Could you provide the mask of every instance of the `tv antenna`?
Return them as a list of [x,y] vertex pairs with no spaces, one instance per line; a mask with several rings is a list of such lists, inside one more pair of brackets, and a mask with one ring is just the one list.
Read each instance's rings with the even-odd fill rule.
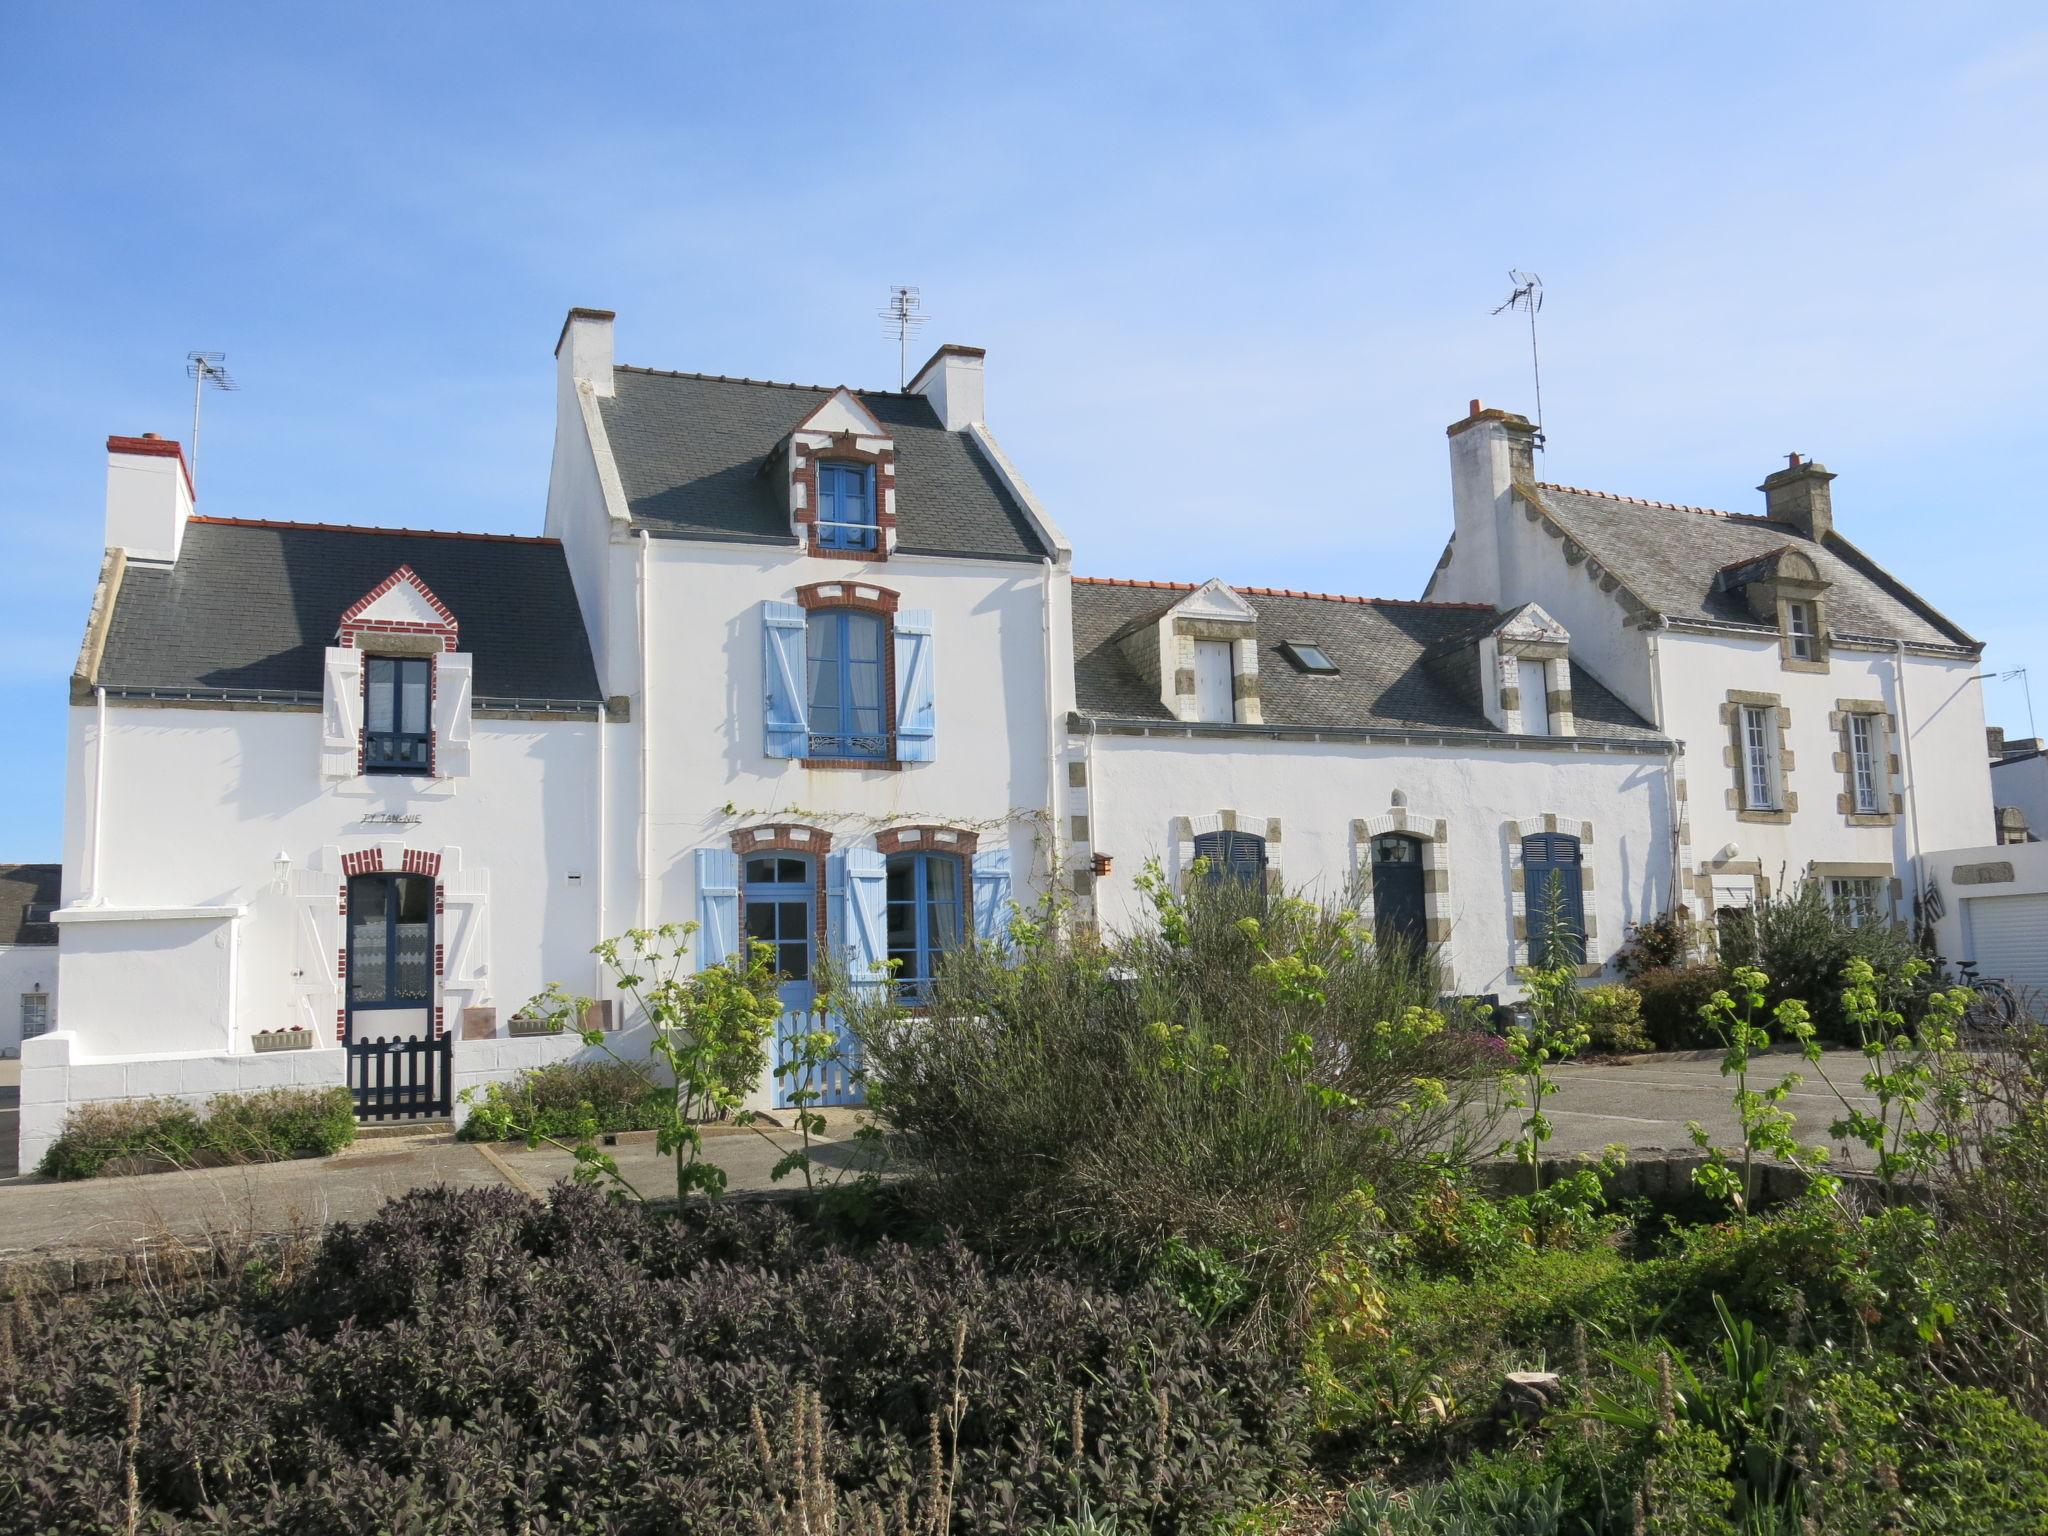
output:
[[194,395],[190,466],[195,498],[199,453],[201,403],[204,389],[209,382],[217,389],[228,391],[238,390],[239,386],[224,366],[226,353],[217,351],[193,351],[188,353],[187,375],[194,380]]
[[1976,674],[1971,680],[1995,679],[2002,682],[2017,680],[2022,684],[2028,720],[2029,737],[2038,739],[2032,703],[2029,675],[2026,666],[2000,672]]
[[885,333],[896,337],[899,347],[899,389],[907,388],[907,347],[909,337],[925,324],[926,317],[922,312],[920,289],[914,286],[896,285],[891,287],[888,305],[877,313],[885,321]]
[[1536,410],[1535,446],[1540,450],[1544,445],[1543,416],[1540,377],[1540,362],[1537,343],[1537,315],[1543,306],[1543,285],[1539,275],[1511,268],[1509,275],[1514,287],[1509,297],[1491,312],[1495,316],[1514,310],[1526,310],[1529,321]]

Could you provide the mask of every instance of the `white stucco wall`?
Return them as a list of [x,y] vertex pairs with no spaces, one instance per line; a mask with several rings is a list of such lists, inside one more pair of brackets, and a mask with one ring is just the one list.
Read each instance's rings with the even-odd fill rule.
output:
[[1586,907],[1596,923],[1591,956],[1603,960],[1622,944],[1627,925],[1664,910],[1670,891],[1672,860],[1665,761],[1661,756],[1533,750],[1448,749],[1359,742],[1296,742],[1227,737],[1139,737],[1103,734],[1075,741],[1072,754],[1087,762],[1093,851],[1113,856],[1113,874],[1096,882],[1097,921],[1112,930],[1147,921],[1134,881],[1151,858],[1175,873],[1174,819],[1234,810],[1245,830],[1259,831],[1256,818],[1280,818],[1282,839],[1274,854],[1288,889],[1343,900],[1354,874],[1353,822],[1386,815],[1396,790],[1405,793],[1409,817],[1448,821],[1450,936],[1446,952],[1459,992],[1521,995],[1512,973],[1514,915],[1505,824],[1551,815],[1594,824],[1593,842],[1583,851],[1594,876]]
[[[1937,951],[1949,961],[1980,960],[1971,930],[1970,905],[1975,900],[2048,895],[2048,841],[2015,845],[1983,845],[1930,851],[1926,860],[1929,873],[1940,884],[1945,911],[1936,924]],[[2048,950],[2048,926],[2043,926],[2041,946]],[[1960,867],[1971,877],[1964,882],[1956,878]],[[1991,875],[2003,876],[2010,869],[2011,878],[1986,879]]]
[[50,1005],[51,1028],[56,1026],[55,997],[58,979],[57,950],[56,945],[0,945],[0,1056],[13,1055],[22,1042],[21,996],[38,988],[53,1000]]
[[1993,800],[1998,807],[2017,807],[2026,818],[2029,831],[2035,839],[2048,840],[2048,755],[2037,754],[2026,758],[2012,760],[1990,766]]
[[[297,896],[343,883],[339,856],[380,846],[394,871],[407,849],[441,855],[444,885],[481,910],[476,973],[451,1005],[496,1006],[503,1020],[551,978],[588,993],[597,978],[589,947],[601,937],[597,899],[595,720],[475,720],[470,775],[440,781],[376,774],[335,782],[320,779],[321,717],[306,711],[136,708],[109,706],[96,906],[117,911],[196,907],[245,909],[234,923],[160,918],[113,923],[59,921],[63,993],[56,1024],[73,1035],[80,1060],[138,1052],[245,1050],[250,1032],[302,1023]],[[96,719],[93,708],[72,710],[66,853],[89,848]],[[67,897],[80,899],[79,879],[66,868]],[[273,866],[280,853],[293,862],[282,882]],[[235,951],[232,973],[221,969],[229,942]],[[386,817],[418,817],[417,824],[388,824]]]

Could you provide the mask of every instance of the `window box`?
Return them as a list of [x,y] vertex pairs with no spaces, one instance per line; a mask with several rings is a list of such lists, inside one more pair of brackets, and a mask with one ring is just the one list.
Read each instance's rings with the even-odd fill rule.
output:
[[278,1051],[311,1049],[315,1038],[314,1033],[300,1026],[288,1029],[256,1032],[251,1035],[252,1049],[258,1053]]
[[520,1015],[509,1020],[509,1032],[512,1038],[556,1034],[562,1032],[562,1026],[559,1022],[539,1017]]

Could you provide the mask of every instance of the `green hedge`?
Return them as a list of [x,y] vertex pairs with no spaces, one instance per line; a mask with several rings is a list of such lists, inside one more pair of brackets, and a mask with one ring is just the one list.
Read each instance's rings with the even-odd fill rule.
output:
[[656,1128],[655,1088],[642,1070],[615,1062],[561,1062],[525,1071],[512,1084],[490,1083],[459,1131],[462,1139],[474,1141],[521,1140],[534,1136],[573,1140],[581,1136]]
[[63,1130],[38,1165],[39,1173],[70,1181],[98,1176],[119,1160],[184,1168],[204,1163],[277,1161],[295,1157],[331,1154],[352,1143],[357,1129],[349,1089],[336,1086],[328,1088],[278,1088],[212,1097],[203,1116],[191,1106],[171,1099],[117,1100],[80,1104],[70,1111]]

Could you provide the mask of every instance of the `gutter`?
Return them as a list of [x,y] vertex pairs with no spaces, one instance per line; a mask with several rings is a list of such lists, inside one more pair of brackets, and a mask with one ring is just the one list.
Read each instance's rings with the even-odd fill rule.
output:
[[1068,731],[1088,738],[1097,735],[1203,739],[1320,742],[1365,742],[1453,749],[1526,750],[1587,753],[1597,755],[1668,756],[1679,750],[1676,743],[1661,738],[1635,741],[1579,737],[1504,735],[1375,727],[1321,727],[1191,722],[1089,716],[1077,710],[1067,714]]

